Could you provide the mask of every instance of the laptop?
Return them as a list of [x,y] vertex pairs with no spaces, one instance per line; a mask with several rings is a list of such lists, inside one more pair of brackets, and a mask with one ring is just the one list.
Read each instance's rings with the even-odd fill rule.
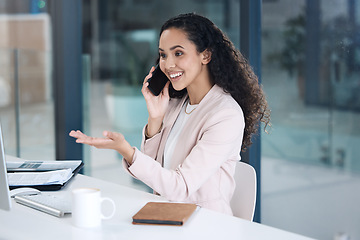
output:
[[5,158],[4,144],[1,126],[0,124],[0,209],[9,211],[11,208],[11,202],[10,193],[7,176],[7,172]]

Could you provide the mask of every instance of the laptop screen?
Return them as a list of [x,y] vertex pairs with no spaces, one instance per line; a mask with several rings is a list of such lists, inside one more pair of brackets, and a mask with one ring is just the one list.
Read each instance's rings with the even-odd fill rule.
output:
[[10,210],[11,206],[11,200],[9,191],[9,187],[7,177],[7,172],[5,159],[5,155],[3,138],[1,126],[0,124],[0,209],[6,210]]

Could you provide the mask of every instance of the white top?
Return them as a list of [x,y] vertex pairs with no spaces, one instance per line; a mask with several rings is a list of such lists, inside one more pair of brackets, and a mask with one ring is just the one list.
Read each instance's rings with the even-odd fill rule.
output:
[[199,104],[191,105],[189,102],[189,100],[186,100],[176,120],[167,140],[164,153],[164,168],[169,169],[174,169],[177,167],[170,164],[172,163],[171,159],[174,152],[174,149],[177,143],[179,137],[187,121],[191,115],[192,111],[194,111],[198,105]]

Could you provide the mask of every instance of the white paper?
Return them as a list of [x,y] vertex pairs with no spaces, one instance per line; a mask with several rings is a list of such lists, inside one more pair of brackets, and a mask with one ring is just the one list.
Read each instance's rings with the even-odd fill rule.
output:
[[69,169],[58,170],[43,172],[20,172],[8,173],[8,181],[10,186],[24,186],[41,185],[62,184],[69,180],[72,175],[72,171],[69,167]]
[[73,171],[80,165],[82,161],[81,160],[61,161],[37,161],[30,160],[26,161],[7,161],[6,164],[8,171],[24,171],[28,170],[30,171],[39,170],[37,171],[46,170],[57,170],[66,169],[70,168],[72,172]]

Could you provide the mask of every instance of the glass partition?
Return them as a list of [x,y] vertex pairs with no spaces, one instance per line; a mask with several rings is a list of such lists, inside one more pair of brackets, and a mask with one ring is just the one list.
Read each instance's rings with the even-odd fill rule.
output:
[[0,96],[0,121],[2,125],[6,150],[6,154],[21,157],[27,159],[55,159],[54,126],[54,108],[51,77],[51,54],[47,52],[25,49],[8,49],[0,48],[1,61],[0,78],[1,91]]
[[[91,117],[90,119],[91,103],[91,59],[89,54],[83,54],[82,57],[82,86],[83,108],[83,131],[89,133],[87,134],[91,135]],[[90,146],[88,145],[83,145],[83,158],[84,166],[82,170],[82,173],[86,175],[91,175],[91,163],[90,165],[91,157],[91,153]]]
[[52,73],[53,67],[51,18],[47,12],[47,1],[21,0],[0,0],[0,98],[0,121],[2,125],[6,154],[28,159],[50,160],[55,159],[55,137],[53,87]]
[[360,133],[359,129],[360,111],[360,44],[359,40],[360,8],[360,1],[280,0],[278,1],[263,1],[262,80],[272,111],[272,133],[262,135],[262,223],[319,239],[360,239],[360,211],[358,206],[360,195],[357,190],[360,189]]

